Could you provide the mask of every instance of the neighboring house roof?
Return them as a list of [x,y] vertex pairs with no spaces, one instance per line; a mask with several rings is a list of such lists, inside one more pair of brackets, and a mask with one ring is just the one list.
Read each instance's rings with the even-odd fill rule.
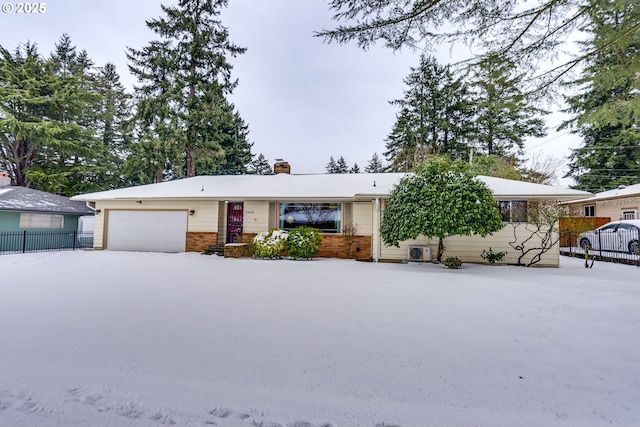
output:
[[87,207],[84,202],[76,201],[72,201],[66,197],[45,192],[24,187],[16,186],[0,188],[0,211],[42,212],[51,213],[87,215],[93,214],[93,210]]
[[594,203],[598,201],[612,199],[616,199],[628,197],[640,196],[640,184],[635,184],[628,186],[621,186],[615,189],[597,193],[592,197],[585,199],[581,199],[573,201],[570,203],[592,202]]
[[[201,198],[227,200],[248,200],[252,199],[267,200],[326,199],[342,200],[369,197],[387,197],[391,190],[406,174],[402,173],[359,173],[348,174],[291,175],[287,174],[267,175],[241,175],[201,176],[179,180],[74,196],[71,200],[92,201],[127,199],[172,199],[176,198],[195,199]],[[569,200],[588,197],[592,194],[587,192],[505,179],[479,176],[491,189],[496,198],[548,198],[556,200]]]

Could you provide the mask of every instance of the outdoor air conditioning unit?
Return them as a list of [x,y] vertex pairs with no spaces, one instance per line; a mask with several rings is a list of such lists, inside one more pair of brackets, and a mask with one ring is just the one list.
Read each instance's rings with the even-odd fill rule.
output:
[[430,248],[427,246],[408,246],[408,261],[430,261],[431,259]]

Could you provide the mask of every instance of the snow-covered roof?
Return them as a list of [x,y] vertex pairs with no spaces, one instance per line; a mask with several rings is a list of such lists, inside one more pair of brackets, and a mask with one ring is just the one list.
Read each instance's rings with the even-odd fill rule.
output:
[[585,199],[581,199],[573,201],[572,203],[589,202],[593,202],[610,199],[617,198],[631,197],[636,196],[640,196],[640,184],[635,184],[627,186],[621,186],[615,189],[610,190],[598,193],[589,198]]
[[[243,175],[201,176],[173,181],[74,196],[71,200],[88,201],[95,201],[125,199],[195,199],[244,200],[256,199],[263,200],[326,199],[342,200],[360,198],[387,197],[391,190],[405,175],[404,173],[360,173],[358,174],[334,174],[300,175],[279,174],[275,175]],[[493,191],[495,197],[546,198],[557,200],[569,200],[589,197],[591,193],[558,187],[490,177],[480,177]]]
[[72,214],[84,215],[93,214],[93,211],[80,201],[72,201],[66,197],[45,192],[24,187],[16,186],[0,188],[0,211],[42,212]]

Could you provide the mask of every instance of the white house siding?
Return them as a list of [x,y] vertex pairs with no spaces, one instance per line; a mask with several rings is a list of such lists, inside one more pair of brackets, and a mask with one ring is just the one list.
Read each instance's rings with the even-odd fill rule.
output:
[[[481,256],[482,252],[490,248],[495,252],[507,252],[504,262],[515,265],[520,253],[508,244],[515,241],[517,236],[517,242],[522,242],[532,234],[527,229],[533,226],[522,223],[515,228],[515,236],[513,224],[506,224],[502,230],[486,237],[477,236],[456,236],[448,237],[444,242],[445,248],[443,259],[454,255],[464,262],[487,263]],[[380,259],[407,260],[408,246],[429,246],[431,251],[432,259],[436,257],[438,245],[438,238],[430,239],[422,236],[415,240],[408,240],[400,243],[400,248],[382,246]],[[556,244],[552,249],[544,254],[541,261],[536,266],[557,267],[559,263],[559,245]],[[534,252],[523,259],[523,264],[529,262],[535,253]],[[557,239],[557,233],[554,233],[554,240]]]
[[169,200],[143,200],[142,203],[138,203],[134,200],[112,200],[110,201],[98,201],[95,206],[96,210],[101,210],[101,213],[95,216],[94,243],[94,248],[99,249],[104,249],[105,214],[107,210],[183,210],[187,211],[192,210],[196,212],[192,215],[188,215],[188,219],[187,232],[218,232],[218,202],[214,201],[194,200],[177,200],[173,201]]
[[429,239],[424,236],[419,236],[418,239],[400,242],[400,246],[399,248],[392,246],[385,246],[384,242],[381,241],[380,255],[380,259],[385,260],[406,260],[408,257],[408,246],[431,246],[432,256],[436,256],[434,250],[437,250],[437,240],[435,240],[435,246],[429,244]]
[[227,229],[226,225],[227,217],[227,204],[223,200],[218,203],[218,244],[224,244],[226,241],[226,235]]
[[352,212],[352,222],[358,226],[357,234],[362,235],[371,236],[373,233],[373,202],[354,202]]
[[[494,253],[501,252],[508,252],[503,262],[510,264],[515,264],[522,253],[514,248],[508,243],[513,242],[520,243],[530,237],[535,227],[534,225],[522,223],[520,224],[506,224],[503,229],[484,238],[478,235],[474,236],[454,236],[450,237],[445,240],[445,251],[442,257],[456,256],[464,262],[471,262],[486,263],[486,260],[482,259],[481,255],[484,250],[492,249]],[[557,267],[559,264],[559,244],[556,244],[554,247],[543,255],[541,261],[536,264],[538,266]],[[527,264],[538,251],[533,251],[529,255],[522,259],[522,263]],[[527,247],[534,247],[540,244],[540,239],[532,239],[532,243],[527,245]],[[437,240],[433,240],[432,252],[437,249]],[[554,233],[553,241],[557,240],[557,233]]]
[[638,214],[640,213],[640,197],[625,197],[625,198],[605,200],[597,202],[595,210],[596,216],[601,217],[610,217],[612,221],[616,221],[622,218],[623,211],[636,211],[636,216],[639,220]]
[[269,230],[269,201],[244,201],[244,218],[243,233],[257,233]]

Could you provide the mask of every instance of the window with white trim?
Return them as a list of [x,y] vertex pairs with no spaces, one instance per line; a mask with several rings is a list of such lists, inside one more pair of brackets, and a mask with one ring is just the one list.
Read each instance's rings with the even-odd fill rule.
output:
[[291,230],[297,227],[306,226],[316,228],[323,233],[341,233],[342,229],[342,203],[338,202],[328,202],[324,203],[279,203],[279,228],[287,230]]
[[587,217],[595,217],[595,205],[587,205],[589,206],[584,206],[584,216]]
[[527,222],[528,218],[527,213],[527,200],[510,200],[508,201],[498,201],[498,205],[503,222]]
[[633,220],[638,219],[637,210],[623,210],[622,213],[622,219],[625,220]]
[[21,213],[20,216],[20,228],[27,229],[33,228],[40,229],[59,229],[63,228],[64,224],[64,215],[43,214]]

